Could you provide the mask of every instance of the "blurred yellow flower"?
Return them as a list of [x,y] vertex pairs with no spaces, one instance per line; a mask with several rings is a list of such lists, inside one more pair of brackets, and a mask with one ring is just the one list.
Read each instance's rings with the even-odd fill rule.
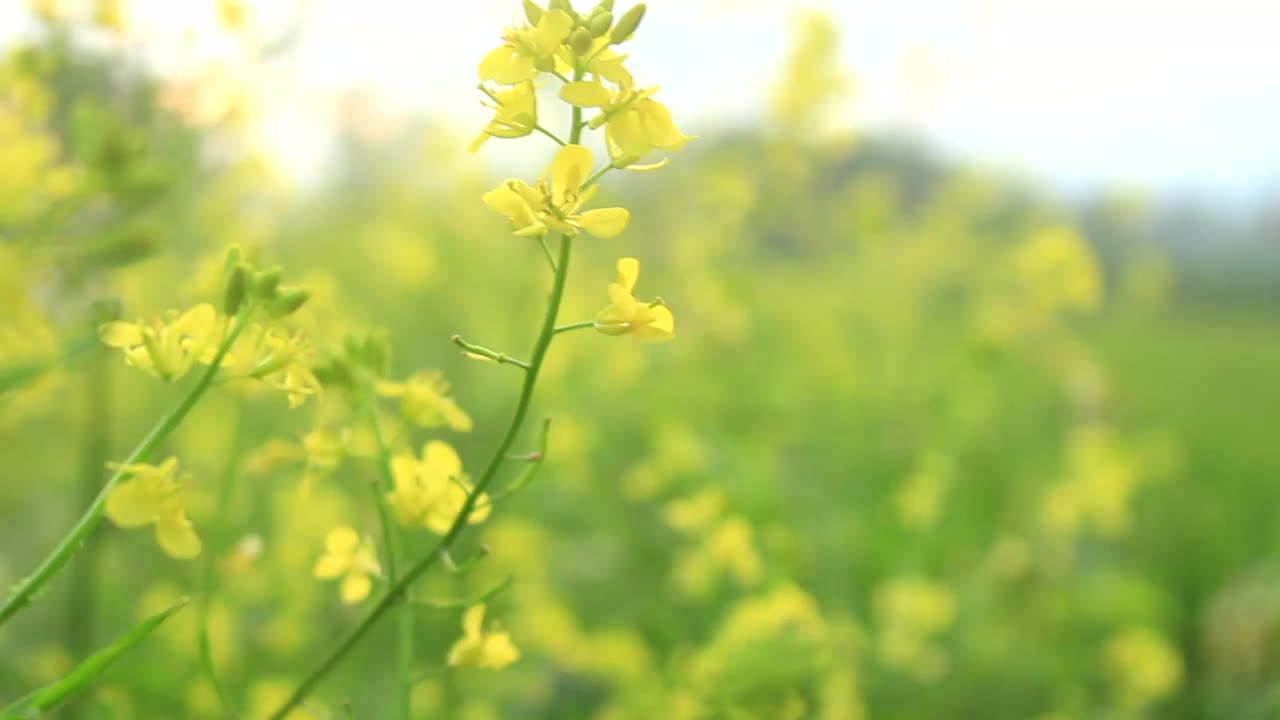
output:
[[632,293],[639,276],[639,261],[634,258],[622,258],[617,261],[617,282],[610,284],[607,289],[610,304],[597,315],[595,327],[599,332],[610,335],[634,334],[643,339],[654,342],[668,342],[674,335],[674,317],[670,310],[659,300],[646,304],[639,302]]
[[1171,694],[1181,685],[1184,671],[1182,658],[1175,648],[1157,633],[1147,628],[1133,628],[1116,634],[1109,639],[1103,648],[1102,661],[1112,683],[1118,704],[1129,710],[1139,710]]
[[116,525],[123,528],[134,528],[154,524],[158,543],[167,554],[178,559],[195,558],[201,552],[201,543],[187,515],[185,506],[180,496],[181,488],[177,474],[179,461],[172,456],[160,465],[107,463],[109,468],[127,473],[128,477],[113,488],[105,503],[105,514]]
[[599,238],[609,238],[620,234],[628,224],[630,213],[624,208],[605,208],[578,212],[593,197],[598,186],[582,187],[594,168],[591,150],[579,145],[564,145],[557,153],[546,173],[550,180],[540,180],[534,188],[519,180],[509,180],[481,197],[489,207],[508,218],[517,236],[539,238],[552,231],[575,237],[581,229]]
[[219,23],[227,30],[233,32],[243,30],[247,23],[248,9],[244,0],[216,0],[216,8]]
[[381,569],[375,553],[359,536],[355,530],[348,526],[340,526],[331,530],[326,537],[324,554],[318,560],[314,568],[314,575],[320,579],[331,579],[342,578],[340,593],[343,604],[357,604],[369,595],[372,585],[372,577],[380,575]]
[[400,410],[404,418],[422,427],[445,427],[458,432],[469,432],[472,428],[472,419],[458,404],[454,399],[448,396],[449,386],[440,372],[422,371],[411,376],[404,382],[378,381],[374,389],[383,396],[400,398]]
[[104,324],[99,329],[99,338],[107,345],[121,349],[128,364],[156,375],[168,381],[176,381],[186,374],[194,364],[212,352],[222,326],[212,305],[200,304],[180,315],[171,311],[169,321],[165,322],[158,319],[150,323],[140,320],[135,323],[117,321]]
[[537,123],[537,101],[533,81],[527,81],[503,90],[491,91],[482,85],[480,89],[492,100],[492,105],[486,105],[494,111],[494,117],[484,129],[470,145],[470,150],[474,152],[490,137],[509,139],[523,137],[532,133]]
[[519,659],[520,653],[507,632],[499,631],[485,631],[483,625],[485,606],[481,604],[469,608],[464,614],[462,623],[463,635],[450,649],[447,661],[450,666],[472,667],[499,670],[506,667]]
[[541,70],[553,70],[553,57],[573,29],[574,21],[565,11],[555,9],[543,12],[535,27],[510,28],[503,33],[503,44],[486,54],[479,65],[479,76],[482,81],[492,81],[506,85],[513,85],[532,79]]
[[[409,454],[396,455],[392,460],[394,488],[388,495],[388,501],[402,523],[406,525],[422,525],[439,534],[446,533],[461,510],[472,489],[463,471],[462,463],[456,451],[447,442],[431,441],[424,446],[421,459]],[[481,493],[468,520],[473,525],[488,519],[491,510],[488,495]]]

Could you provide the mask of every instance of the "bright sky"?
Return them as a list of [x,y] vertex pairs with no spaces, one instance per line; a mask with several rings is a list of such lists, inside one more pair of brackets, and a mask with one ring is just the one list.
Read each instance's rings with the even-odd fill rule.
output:
[[[778,65],[788,46],[792,17],[805,9],[826,9],[841,26],[844,60],[858,82],[847,122],[860,128],[892,128],[920,133],[952,155],[986,165],[1016,170],[1068,191],[1115,185],[1243,199],[1280,198],[1280,56],[1274,35],[1280,26],[1280,0],[717,0],[652,0],[641,32],[631,46],[633,71],[642,82],[662,84],[662,97],[686,131],[706,136],[718,126],[751,123],[760,113]],[[358,89],[392,112],[425,112],[476,129],[485,121],[474,86],[476,61],[497,42],[499,28],[522,16],[516,0],[261,0],[260,14],[269,21],[301,3],[311,7],[303,43],[291,63],[289,85],[267,99],[265,135],[286,146],[292,163],[315,157],[325,141],[326,114],[315,110],[347,90]],[[198,0],[134,0],[134,14],[159,17]]]

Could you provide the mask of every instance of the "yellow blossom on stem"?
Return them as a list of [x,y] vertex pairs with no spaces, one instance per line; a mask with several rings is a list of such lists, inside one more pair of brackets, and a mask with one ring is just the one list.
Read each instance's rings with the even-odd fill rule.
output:
[[148,323],[140,319],[137,323],[118,321],[103,324],[99,329],[99,338],[107,345],[121,349],[128,364],[156,375],[168,381],[176,381],[186,374],[197,361],[206,361],[211,358],[223,329],[213,305],[201,304],[180,315],[171,312],[168,322],[158,320]]
[[[410,454],[398,455],[392,459],[391,466],[394,488],[386,497],[401,523],[408,525],[421,525],[438,534],[446,533],[461,510],[472,488],[465,474],[458,454],[450,445],[441,441],[430,441],[425,445],[420,459]],[[482,493],[469,519],[470,523],[477,524],[486,520],[490,512],[488,495]]]
[[485,631],[484,626],[485,605],[479,604],[467,609],[463,617],[463,635],[451,648],[447,658],[448,665],[456,667],[471,667],[500,670],[520,659],[520,653],[507,632],[501,631]]
[[658,87],[636,90],[628,76],[623,76],[620,83],[611,91],[598,78],[568,83],[561,88],[560,97],[572,105],[582,108],[598,108],[601,112],[588,123],[591,128],[605,127],[606,141],[614,164],[620,167],[632,164],[655,150],[679,151],[692,137],[680,131],[667,108],[651,97],[658,91]]
[[632,293],[639,274],[639,262],[634,258],[620,258],[617,263],[618,280],[608,286],[609,306],[600,311],[595,322],[595,330],[608,335],[634,334],[643,339],[654,342],[666,342],[674,336],[674,317],[670,310],[659,300],[646,304],[637,300]]
[[538,72],[551,70],[554,66],[554,57],[573,29],[574,20],[562,10],[556,9],[544,12],[535,26],[509,29],[503,33],[503,44],[486,54],[479,66],[480,79],[506,85],[514,85],[534,78]]
[[129,478],[115,486],[106,500],[104,509],[107,517],[120,528],[134,528],[154,524],[158,543],[167,554],[178,559],[195,558],[201,552],[201,543],[188,517],[180,495],[181,489],[177,474],[179,461],[171,457],[158,466],[140,463],[127,465],[108,462],[109,468],[127,473]]
[[372,577],[381,575],[381,568],[375,553],[359,536],[355,530],[348,526],[340,526],[331,530],[326,537],[324,553],[315,564],[314,575],[320,579],[331,579],[342,578],[340,596],[343,604],[355,604],[369,596],[372,585]]
[[404,418],[422,427],[446,427],[458,432],[469,432],[473,425],[471,417],[462,409],[454,399],[448,396],[449,386],[440,372],[423,371],[414,374],[404,382],[378,381],[374,388],[380,395],[400,398],[400,409]]
[[581,229],[600,238],[614,237],[624,230],[629,220],[629,212],[623,208],[608,208],[580,211],[581,207],[591,199],[598,186],[582,187],[594,168],[591,150],[579,145],[564,145],[557,153],[543,179],[534,188],[519,180],[508,180],[481,198],[489,207],[507,217],[517,236],[539,238],[552,231],[575,237]]
[[535,87],[531,80],[502,90],[492,91],[481,84],[480,88],[490,99],[493,104],[485,104],[494,111],[494,117],[490,122],[471,144],[469,149],[474,153],[490,137],[512,139],[526,136],[532,133],[537,125],[537,105]]

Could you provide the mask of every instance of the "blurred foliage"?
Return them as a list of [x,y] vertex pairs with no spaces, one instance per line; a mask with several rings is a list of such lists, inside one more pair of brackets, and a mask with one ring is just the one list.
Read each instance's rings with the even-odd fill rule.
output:
[[[1273,717],[1280,709],[1280,572],[1268,558],[1277,524],[1273,409],[1279,401],[1275,304],[1254,293],[1215,303],[1234,276],[1188,257],[1218,225],[1199,225],[1186,242],[1163,243],[1171,216],[1136,197],[1106,197],[1076,209],[991,175],[944,163],[908,143],[827,131],[832,100],[852,87],[834,61],[839,34],[825,19],[806,20],[765,128],[703,138],[660,176],[636,174],[603,193],[633,212],[625,238],[580,242],[562,317],[593,317],[622,242],[681,318],[677,340],[656,350],[575,333],[556,343],[536,411],[553,419],[538,479],[477,533],[489,553],[471,574],[433,573],[415,589],[420,598],[468,597],[514,575],[514,584],[489,604],[521,649],[522,660],[500,673],[444,669],[461,613],[421,607],[416,708],[422,717],[494,718]],[[47,19],[34,40],[8,48],[0,70],[0,429],[1,583],[11,584],[60,537],[103,476],[103,460],[120,459],[172,394],[84,340],[102,320],[216,300],[227,246],[284,263],[314,295],[297,319],[317,345],[338,351],[346,334],[379,327],[391,341],[390,378],[443,370],[477,431],[399,427],[397,443],[416,452],[427,439],[447,438],[471,464],[487,452],[515,394],[509,369],[465,359],[448,341],[455,331],[518,350],[530,341],[546,279],[539,249],[508,234],[478,199],[490,184],[457,135],[427,124],[375,141],[349,127],[332,176],[299,193],[253,153],[227,103],[192,103],[210,88],[153,75],[110,39],[123,31],[109,17],[69,18],[40,2]],[[341,523],[372,532],[370,438],[337,426],[333,398],[291,413],[277,394],[223,393],[201,405],[166,447],[196,477],[187,502],[196,525],[210,530],[219,590],[200,613],[178,612],[78,707],[89,718],[220,718],[218,693],[199,663],[199,623],[208,622],[212,665],[233,703],[252,719],[275,708],[305,671],[360,615],[311,574],[329,528]],[[29,612],[0,631],[0,697],[10,701],[58,677],[107,639],[206,587],[198,567],[169,560],[147,538],[102,527],[99,554],[79,557]],[[301,717],[374,717],[392,708],[392,628],[383,627],[331,678]],[[218,498],[217,483],[241,475],[230,498]],[[229,33],[250,22],[237,10]]]

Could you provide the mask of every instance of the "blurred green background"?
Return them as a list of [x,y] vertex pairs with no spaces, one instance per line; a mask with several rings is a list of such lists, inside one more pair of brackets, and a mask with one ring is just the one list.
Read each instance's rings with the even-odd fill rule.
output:
[[[461,613],[421,608],[415,707],[420,718],[1267,718],[1280,716],[1280,569],[1276,563],[1280,315],[1280,226],[1273,202],[1214,203],[1130,189],[1068,193],[938,152],[918,136],[844,129],[829,116],[858,87],[840,61],[838,22],[814,14],[775,39],[777,76],[756,120],[707,131],[660,172],[609,175],[600,201],[630,208],[633,222],[623,238],[579,242],[562,319],[593,318],[619,255],[642,260],[641,294],[662,296],[677,315],[677,339],[657,347],[587,332],[564,335],[553,347],[534,412],[553,421],[542,474],[466,542],[490,551],[471,573],[435,572],[416,589],[421,597],[464,597],[512,574],[515,584],[489,606],[524,654],[503,672],[444,669]],[[498,180],[545,163],[550,145],[491,140],[483,160],[464,151],[475,129],[424,119],[388,124],[357,98],[340,113],[331,158],[313,175],[253,141],[254,104],[225,67],[147,63],[148,43],[189,43],[117,22],[106,2],[81,13],[38,1],[24,12],[29,31],[6,37],[0,82],[0,584],[15,583],[55,544],[104,481],[103,463],[121,459],[177,394],[96,344],[95,325],[115,309],[132,319],[217,298],[224,249],[237,243],[314,291],[297,322],[320,350],[339,348],[346,334],[385,329],[394,348],[392,377],[441,369],[476,426],[469,434],[405,427],[396,434],[404,450],[445,438],[474,472],[495,446],[517,392],[516,372],[463,358],[448,340],[454,334],[521,356],[533,340],[549,280],[539,248],[510,234],[478,197]],[[366,487],[376,472],[355,446],[323,448],[316,431],[337,433],[336,398],[290,411],[278,395],[226,391],[205,400],[166,447],[192,472],[191,509],[218,587],[207,608],[214,666],[243,718],[265,714],[361,614],[311,574],[326,532],[339,522],[376,532]],[[147,535],[105,525],[36,605],[0,630],[0,701],[18,697],[181,595],[206,596],[205,563],[169,560]],[[87,718],[225,718],[197,655],[199,611],[181,612],[65,715]],[[392,708],[394,646],[388,621],[326,682],[301,717],[381,717]],[[220,32],[246,69],[289,55],[305,22],[263,29],[224,15]],[[480,53],[425,72],[469,74]],[[230,477],[236,492],[220,507],[216,488]],[[673,52],[638,40],[635,55]]]

